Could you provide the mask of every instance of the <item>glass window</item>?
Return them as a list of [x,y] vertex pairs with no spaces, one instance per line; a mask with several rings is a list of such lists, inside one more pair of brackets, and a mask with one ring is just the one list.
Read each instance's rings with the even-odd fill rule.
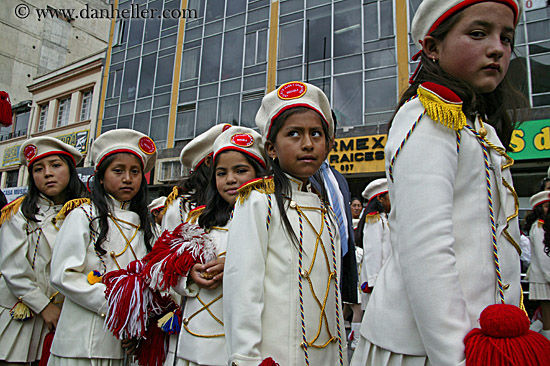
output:
[[246,0],[230,0],[232,1],[227,1],[227,3],[226,16],[229,17],[236,14],[244,12],[246,9]]
[[[26,134],[27,132],[30,115],[30,110],[25,110],[27,111],[17,112],[16,115],[15,124],[14,137],[22,136]],[[68,110],[67,112],[67,118],[68,116]],[[69,106],[70,104],[70,99],[69,101]]]
[[48,112],[49,103],[45,103],[45,104],[39,106],[40,110],[40,113],[38,126],[37,131],[39,132],[44,130],[46,125]]
[[196,122],[196,136],[204,132],[216,124],[216,122],[217,98],[200,101],[198,104],[198,108]]
[[155,85],[156,87],[164,85],[169,85],[172,83],[174,63],[174,55],[169,55],[169,56],[158,59],[158,63],[157,67]]
[[223,62],[221,79],[224,80],[236,77],[242,75],[242,68],[244,32],[244,28],[238,29],[225,33],[223,55]]
[[369,80],[365,82],[365,104],[366,112],[369,113],[393,110],[397,102],[397,85],[396,78],[389,78],[374,80]]
[[218,123],[227,123],[235,125],[239,125],[239,118],[240,98],[239,94],[221,97],[219,101],[219,108]]
[[383,37],[394,36],[393,13],[393,5],[391,0],[385,0],[380,2],[380,19],[384,19],[383,20],[380,25],[380,36]]
[[280,26],[279,38],[278,53],[278,59],[282,59],[294,56],[302,55],[303,43],[303,24],[301,21],[296,23],[286,24]]
[[56,126],[59,127],[63,126],[68,125],[69,121],[69,114],[71,101],[70,96],[69,98],[61,99],[59,102],[58,112],[57,117],[57,122]]
[[550,92],[550,78],[547,76],[550,75],[550,53],[546,53],[548,54],[544,54],[530,57],[531,72],[532,88],[532,93],[545,93]]
[[334,26],[334,57],[352,54],[361,52],[361,23],[360,2],[348,2],[335,3]]
[[225,1],[213,0],[208,0],[206,6],[206,22],[209,22],[215,20],[222,19],[224,14],[225,3],[227,3]]
[[127,46],[128,48],[142,43],[144,23],[144,19],[142,18],[133,18],[130,22],[130,26],[128,44]]
[[221,35],[205,38],[203,42],[203,51],[201,64],[200,77],[200,84],[217,81],[219,80],[220,57],[221,55]]
[[[166,141],[167,137],[168,127],[168,114],[163,116],[157,117],[151,119],[151,123],[150,136],[157,145],[158,146],[162,146],[161,142]],[[160,149],[161,147],[157,147]]]
[[255,117],[259,108],[261,104],[261,96],[260,98],[245,100],[242,101],[242,116],[240,121],[240,125],[251,128],[256,128]]
[[[82,94],[81,108],[80,117],[80,121],[85,121],[90,119],[91,108],[92,98],[93,95],[91,90],[90,90],[83,93]],[[42,116],[42,110],[41,112],[41,118]]]
[[14,170],[6,171],[6,188],[15,187],[17,187],[19,172],[18,168],[17,170]]
[[136,96],[137,80],[138,70],[140,59],[134,59],[125,63],[122,84],[121,101],[134,100]]
[[157,54],[154,53],[143,57],[142,58],[139,86],[138,97],[143,97],[152,95],[153,89],[154,77],[157,58]]
[[191,109],[183,110],[178,110],[176,123],[175,140],[181,140],[190,139],[194,137],[195,113],[195,108]]
[[338,122],[340,126],[345,126],[362,125],[362,77],[360,73],[334,76],[333,108],[338,118]]
[[149,127],[151,120],[150,116],[150,112],[142,112],[144,113],[139,113],[135,114],[133,129],[137,131],[141,132],[147,135],[149,134]]
[[[153,17],[155,18],[148,18],[146,21],[144,39],[144,43],[155,39],[159,38],[161,19],[157,17]],[[150,4],[150,8],[151,10],[151,6]]]
[[181,81],[183,81],[197,78],[198,76],[200,55],[200,48],[190,49],[184,50],[182,60],[182,66],[181,75],[182,73]]
[[306,45],[306,51],[309,47],[309,62],[329,58],[331,57],[331,35],[332,31],[331,20],[331,6],[324,6],[312,10],[308,10],[306,17],[309,22],[309,45]]

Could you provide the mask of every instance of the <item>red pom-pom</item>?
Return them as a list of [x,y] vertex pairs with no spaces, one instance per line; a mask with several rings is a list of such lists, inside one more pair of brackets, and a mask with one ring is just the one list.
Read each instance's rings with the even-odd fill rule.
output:
[[264,359],[259,366],[279,366],[279,364],[274,361],[271,357],[267,357],[269,358]]
[[53,341],[55,333],[53,331],[49,331],[51,332],[47,333],[44,339],[43,344],[41,357],[39,362],[39,366],[47,366],[50,355],[50,351]]
[[5,127],[11,126],[13,122],[12,117],[12,111],[10,99],[8,93],[4,91],[0,91],[0,124],[4,126]]
[[550,365],[550,342],[544,336],[529,329],[529,321],[525,313],[516,306],[500,304],[488,306],[481,314],[480,319],[481,329],[476,328],[469,332],[464,340],[465,346],[466,366],[504,366],[527,365],[533,366],[540,365]]

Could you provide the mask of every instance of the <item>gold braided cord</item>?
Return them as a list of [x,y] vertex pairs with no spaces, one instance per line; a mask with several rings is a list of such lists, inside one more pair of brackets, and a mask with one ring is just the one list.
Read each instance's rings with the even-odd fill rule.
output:
[[0,226],[5,222],[11,218],[17,212],[25,197],[21,197],[6,205],[3,209],[2,207],[0,218]]
[[[316,235],[315,248],[311,263],[307,272],[301,276],[306,278],[314,299],[317,303],[321,311],[319,318],[319,322],[316,335],[314,337],[311,341],[306,341],[307,345],[314,348],[321,349],[326,347],[337,338],[332,335],[329,327],[328,318],[326,314],[326,306],[332,280],[335,276],[334,272],[330,271],[330,262],[324,245],[321,236],[324,230],[324,216],[327,212],[324,208],[301,206],[295,204],[295,209],[303,216],[310,227]],[[322,304],[315,292],[310,276],[311,273],[316,260],[319,245],[320,243],[325,260],[325,264],[329,275],[324,298]],[[321,227],[318,232],[305,214],[303,210],[317,210],[321,212]],[[315,345],[314,342],[317,341],[321,333],[323,322],[330,338],[323,344],[321,345]]]
[[[129,247],[133,255],[136,260],[138,259],[131,245],[131,243],[136,236],[139,230],[140,226],[117,218],[109,214],[109,217],[113,222],[125,240],[127,244],[121,253],[117,254],[113,251],[110,252],[110,255],[119,269],[121,268],[116,258],[120,256],[125,253]],[[128,240],[120,226],[117,221],[130,225],[136,229],[132,237]]]
[[215,316],[209,308],[212,304],[219,300],[223,297],[223,293],[217,297],[206,304],[202,300],[198,295],[197,298],[203,306],[190,316],[191,317],[183,319],[183,325],[185,330],[192,335],[198,337],[204,338],[208,338],[223,337],[225,334],[204,335],[196,333],[192,331],[188,328],[188,324],[190,320],[200,313],[205,310],[211,315],[213,319],[223,326],[224,324],[219,318]]
[[521,310],[523,310],[525,314],[528,318],[529,320],[529,316],[525,307],[524,303],[524,299],[523,290],[520,284],[520,302],[519,306]]

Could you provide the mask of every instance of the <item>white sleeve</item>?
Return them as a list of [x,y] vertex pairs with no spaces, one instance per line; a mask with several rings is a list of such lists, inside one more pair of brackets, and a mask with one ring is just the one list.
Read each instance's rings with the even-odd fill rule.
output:
[[537,257],[537,261],[539,264],[541,272],[547,282],[550,282],[550,257],[544,251],[545,247],[544,242],[544,237],[545,233],[543,228],[538,227],[538,223],[536,221],[532,227],[530,233],[530,237],[532,248],[532,256]]
[[375,286],[376,279],[382,265],[383,259],[383,228],[381,219],[374,223],[365,222],[363,233],[363,265],[361,270],[365,272],[362,277],[368,281],[368,286],[371,287]]
[[[88,254],[96,255],[90,247],[94,245],[90,238],[89,220],[81,208],[76,208],[67,216],[62,225],[56,239],[51,264],[51,282],[59,291],[72,301],[85,308],[99,315],[106,314],[108,310],[107,302],[105,298],[105,291],[106,287],[103,283],[89,284],[87,277],[89,272],[86,268],[89,260]],[[97,270],[103,270],[99,265],[99,260],[97,257],[98,266]]]
[[[429,360],[434,365],[459,364],[464,358],[464,345],[463,340],[471,327],[464,296],[460,283],[455,257],[452,215],[454,188],[458,162],[457,143],[456,133],[425,116],[421,120],[403,148],[395,163],[393,173],[394,179],[392,203],[392,211],[395,210],[392,245],[397,252],[406,291],[417,326]],[[468,133],[463,129],[462,134]]]
[[[20,210],[17,213],[3,224],[0,230],[0,240],[2,251],[0,270],[10,290],[15,297],[19,298],[34,312],[38,314],[50,303],[49,298],[39,286],[37,278],[27,255],[29,248],[29,244],[28,239],[34,237],[26,234],[26,223],[23,215]],[[40,239],[43,245],[48,245],[44,239]]]
[[161,234],[165,230],[173,231],[178,225],[182,223],[182,214],[185,221],[187,215],[187,211],[180,212],[180,208],[181,202],[183,198],[179,197],[173,201],[167,208],[165,213],[162,219],[161,228]]
[[262,313],[264,306],[264,282],[268,241],[268,234],[266,226],[266,219],[268,215],[266,197],[254,191],[243,205],[235,204],[234,217],[229,227],[226,258],[223,283],[224,303],[224,325],[226,337],[226,345],[229,357],[229,364],[235,361],[241,366],[257,366],[262,360],[260,349],[262,338]]

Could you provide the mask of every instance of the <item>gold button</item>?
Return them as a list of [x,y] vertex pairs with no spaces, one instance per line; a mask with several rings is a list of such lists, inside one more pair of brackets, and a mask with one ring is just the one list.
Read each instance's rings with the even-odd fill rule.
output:
[[300,346],[304,349],[306,349],[306,344],[303,340],[300,344]]
[[292,207],[293,209],[297,207],[297,205],[295,201],[291,200],[289,205],[291,209]]
[[479,135],[483,138],[487,135],[487,130],[483,127],[481,127],[478,131]]
[[230,364],[233,366],[238,366],[238,363],[234,361]]
[[510,288],[510,284],[505,284],[503,287],[504,290],[508,290]]
[[107,315],[105,313],[101,313],[100,315],[101,317],[105,317]]
[[302,277],[307,278],[308,276],[308,272],[304,270],[302,270],[300,274],[301,274]]
[[183,321],[183,323],[186,327],[188,325],[189,321],[189,319],[188,318],[184,318]]

